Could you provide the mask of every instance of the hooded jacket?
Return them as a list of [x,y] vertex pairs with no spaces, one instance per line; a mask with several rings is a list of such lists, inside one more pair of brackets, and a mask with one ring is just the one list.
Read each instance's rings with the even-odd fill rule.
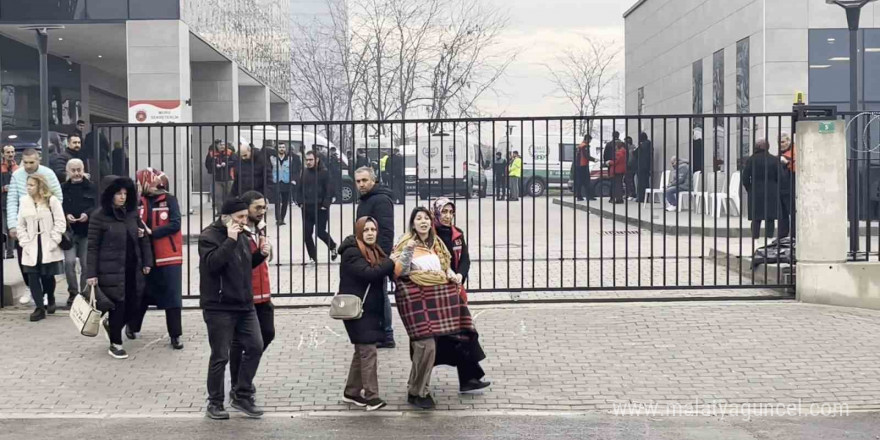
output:
[[344,324],[350,340],[354,344],[373,344],[385,341],[386,337],[383,327],[384,312],[385,278],[391,276],[394,270],[394,263],[389,257],[375,267],[371,266],[363,256],[358,248],[355,236],[352,235],[344,239],[338,250],[341,256],[340,271],[339,293],[355,295],[363,299],[369,287],[369,292],[363,304],[363,314],[361,318],[356,320],[345,320]]
[[237,241],[228,238],[227,227],[221,220],[217,220],[202,231],[198,241],[200,284],[200,307],[205,310],[234,311],[247,311],[254,310],[254,297],[252,283],[253,269],[260,265],[266,258],[258,251],[252,253],[248,238],[244,233],[240,233]]
[[376,184],[370,192],[361,196],[357,209],[357,219],[367,216],[372,217],[378,222],[378,245],[387,255],[391,254],[394,243],[394,215],[393,192],[387,187]]
[[[138,214],[135,185],[130,178],[110,175],[102,179],[102,190],[99,208],[95,209],[90,216],[88,232],[88,243],[86,273],[88,278],[98,278],[98,285],[105,295],[117,302],[122,301],[133,294],[140,298],[146,281],[142,269],[146,267],[152,267],[153,256],[149,236],[138,237],[138,229],[142,226]],[[127,190],[128,195],[124,208],[118,209],[113,206],[113,197],[121,189]],[[127,270],[134,271],[136,286],[125,285]],[[135,246],[131,253],[127,252],[130,245]],[[134,255],[134,261],[127,260],[129,255]]]

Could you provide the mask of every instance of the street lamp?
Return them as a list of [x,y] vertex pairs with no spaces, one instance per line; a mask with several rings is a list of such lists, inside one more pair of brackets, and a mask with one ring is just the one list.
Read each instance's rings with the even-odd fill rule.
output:
[[[851,149],[847,151],[847,155],[851,156],[858,142],[859,125],[855,114],[859,110],[858,99],[858,33],[861,8],[875,0],[826,0],[826,4],[835,4],[845,9],[848,24],[850,53],[849,57],[850,67],[850,109],[853,113],[850,140]],[[849,207],[850,229],[850,247],[854,252],[859,249],[858,202],[856,181],[858,174],[858,169],[850,165],[848,175],[850,200]]]
[[34,25],[22,27],[23,29],[36,31],[36,40],[39,53],[40,85],[40,123],[42,158],[43,164],[48,164],[49,157],[49,150],[48,145],[49,141],[48,132],[49,118],[48,65],[48,30],[63,29],[63,26],[53,25]]

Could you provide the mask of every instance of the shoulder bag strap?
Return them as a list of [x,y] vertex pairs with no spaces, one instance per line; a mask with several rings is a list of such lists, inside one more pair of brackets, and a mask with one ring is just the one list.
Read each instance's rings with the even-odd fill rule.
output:
[[364,297],[362,303],[362,304],[365,303],[366,300],[370,289],[371,288],[371,284],[368,284],[368,285],[365,291]]

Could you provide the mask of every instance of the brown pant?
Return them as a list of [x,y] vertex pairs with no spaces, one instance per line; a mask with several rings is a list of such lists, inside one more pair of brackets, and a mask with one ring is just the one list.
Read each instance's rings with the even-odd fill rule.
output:
[[364,398],[370,400],[378,397],[377,353],[376,344],[354,344],[354,351],[348,377],[345,388],[344,393],[350,396],[360,396],[363,389],[364,392]]
[[435,361],[436,351],[436,345],[434,337],[410,342],[412,353],[412,362],[411,371],[408,383],[408,393],[415,396],[424,397],[429,393],[430,380]]

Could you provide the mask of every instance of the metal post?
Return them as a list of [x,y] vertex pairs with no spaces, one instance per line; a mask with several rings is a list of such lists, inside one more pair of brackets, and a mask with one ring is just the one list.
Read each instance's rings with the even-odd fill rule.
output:
[[39,54],[40,84],[40,124],[42,155],[41,162],[47,166],[49,159],[49,139],[48,134],[49,118],[49,106],[48,63],[48,33],[47,29],[36,29],[36,38]]
[[[850,132],[850,149],[846,155],[856,160],[856,150],[858,143],[859,124],[854,113],[859,110],[858,97],[858,36],[859,22],[861,7],[845,8],[849,31],[849,45],[850,53],[849,57],[850,69],[850,109],[853,113],[854,120]],[[851,252],[857,253],[859,249],[859,230],[857,186],[858,174],[858,161],[853,159],[849,165],[848,182],[850,198],[849,209],[850,228],[849,235]]]

